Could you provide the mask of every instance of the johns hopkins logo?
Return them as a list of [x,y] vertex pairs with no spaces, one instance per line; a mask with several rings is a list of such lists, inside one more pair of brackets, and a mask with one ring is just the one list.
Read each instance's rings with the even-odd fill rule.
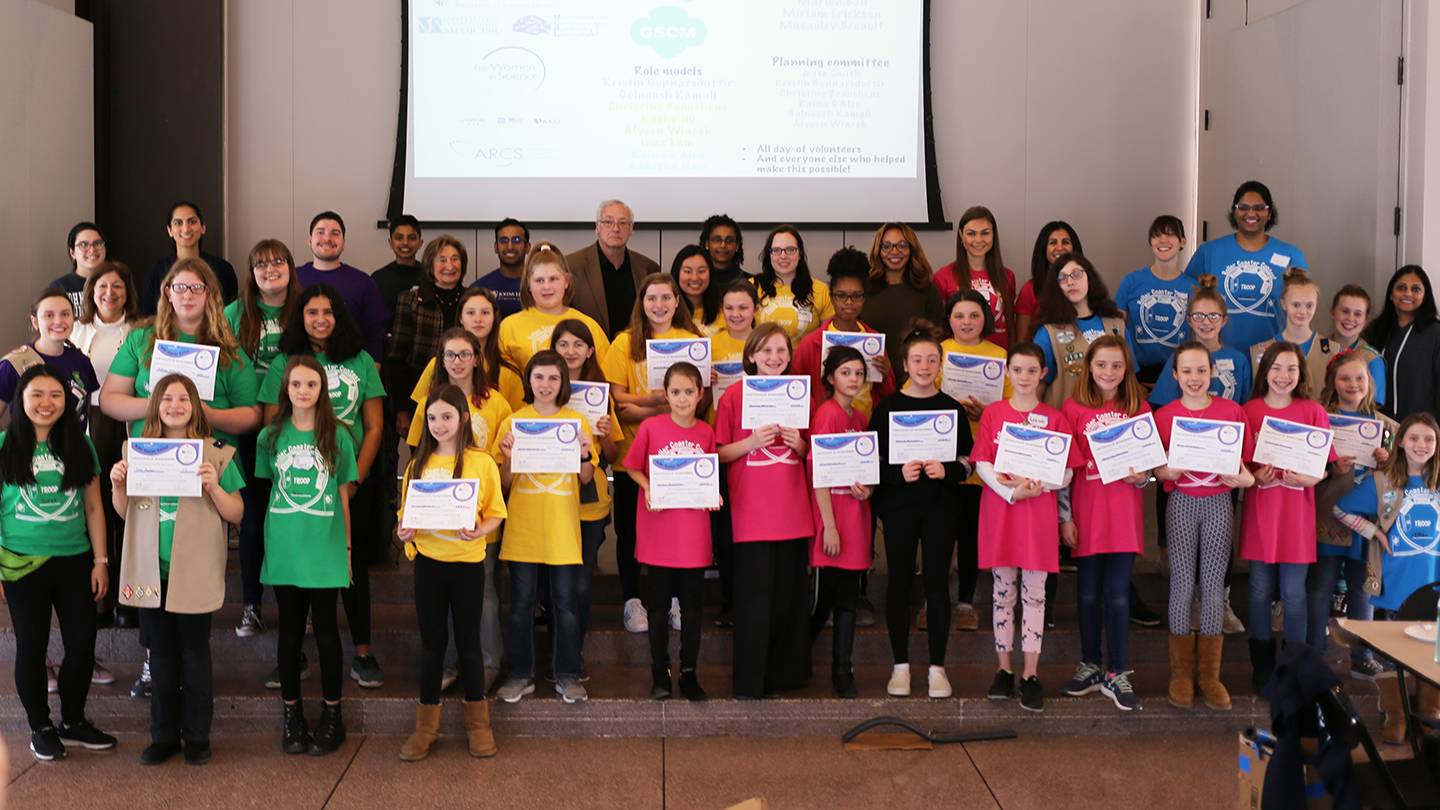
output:
[[1141,329],[1136,332],[1136,341],[1141,344],[1159,344],[1171,347],[1177,346],[1183,329],[1188,297],[1186,293],[1175,290],[1156,289],[1145,293],[1139,299]]
[[1230,315],[1247,314],[1268,317],[1274,316],[1274,306],[1271,296],[1275,287],[1276,276],[1274,270],[1267,262],[1244,260],[1228,265],[1223,271],[1224,294],[1229,304]]

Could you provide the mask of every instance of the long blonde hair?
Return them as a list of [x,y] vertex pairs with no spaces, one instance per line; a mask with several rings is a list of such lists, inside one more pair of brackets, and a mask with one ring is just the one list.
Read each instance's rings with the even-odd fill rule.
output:
[[1325,374],[1324,385],[1318,401],[1327,412],[1335,412],[1340,408],[1339,396],[1335,388],[1335,382],[1340,368],[1351,363],[1360,363],[1366,372],[1367,384],[1366,394],[1361,401],[1359,411],[1367,415],[1374,415],[1376,408],[1374,396],[1375,390],[1375,381],[1369,372],[1368,359],[1364,353],[1351,350],[1338,355],[1328,363]]
[[199,277],[206,286],[204,314],[200,333],[195,336],[198,343],[218,347],[220,351],[220,367],[227,368],[239,359],[239,345],[224,316],[222,292],[219,281],[208,264],[201,259],[191,257],[178,259],[165,275],[161,283],[161,292],[154,321],[154,329],[149,338],[145,354],[150,355],[157,339],[174,341],[179,339],[180,331],[177,317],[166,293],[176,277],[183,272],[189,272]]

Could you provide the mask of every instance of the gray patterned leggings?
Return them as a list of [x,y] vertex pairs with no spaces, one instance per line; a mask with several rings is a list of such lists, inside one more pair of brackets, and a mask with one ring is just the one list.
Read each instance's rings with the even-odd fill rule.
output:
[[1223,626],[1224,579],[1230,555],[1234,514],[1232,498],[1226,493],[1197,498],[1178,489],[1171,493],[1167,506],[1166,520],[1170,569],[1169,632],[1174,635],[1188,635],[1191,631],[1191,612],[1198,567],[1200,594],[1200,635],[1221,635]]
[[1040,653],[1044,634],[1044,623],[1046,572],[1012,567],[998,567],[993,569],[993,625],[996,651],[1009,652],[1014,650],[1015,620],[1015,607],[1017,599],[1022,602],[1021,641],[1021,651],[1025,653]]

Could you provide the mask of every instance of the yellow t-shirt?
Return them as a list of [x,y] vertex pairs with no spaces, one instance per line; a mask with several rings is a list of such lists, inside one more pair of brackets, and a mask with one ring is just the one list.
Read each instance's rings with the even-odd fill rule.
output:
[[[648,371],[644,360],[635,361],[629,356],[633,336],[628,328],[616,336],[615,340],[601,364],[601,370],[612,387],[612,402],[614,398],[614,389],[619,388],[632,395],[639,396],[649,395],[652,391],[648,386]],[[622,462],[637,431],[641,420],[623,422],[621,426],[624,433],[619,446],[619,455],[614,465],[617,475],[625,469]],[[699,336],[689,331],[673,327],[665,332],[652,336],[653,340],[692,338]]]
[[[476,525],[486,519],[506,517],[507,513],[498,469],[489,452],[478,448],[465,448],[461,478],[479,479],[479,495],[477,503]],[[485,560],[487,543],[496,541],[495,531],[473,541],[462,540],[456,532],[432,530],[417,531],[412,543],[421,555],[437,561],[475,563]],[[453,479],[454,456],[432,454],[417,477],[407,470],[407,474],[418,480],[437,480]],[[403,518],[405,499],[408,493],[408,482],[401,492],[401,503],[396,518]]]
[[[502,364],[499,377],[499,392],[513,409],[523,405],[523,384],[517,373],[507,366]],[[423,407],[434,378],[435,359],[431,357],[411,393],[411,400]]]
[[[734,338],[727,328],[722,327],[719,331],[710,336],[712,347],[712,363],[743,363],[743,351],[746,340]],[[705,417],[707,422],[713,427],[715,423],[717,413],[716,409],[719,398],[712,387],[711,394],[711,403]]]
[[717,333],[728,331],[725,324],[723,311],[715,315],[709,323],[703,324],[696,322],[697,330],[700,336],[713,338]]
[[753,281],[760,296],[760,306],[756,313],[756,323],[773,322],[781,325],[794,343],[834,315],[828,284],[818,280],[812,280],[811,304],[806,307],[797,307],[790,287],[777,279],[775,295],[767,297],[757,279]]
[[[515,474],[512,479],[507,500],[508,517],[504,528],[500,559],[505,561],[554,565],[578,565],[583,563],[580,536],[580,481],[576,474]],[[544,417],[529,404],[504,419],[495,435],[493,454],[503,458],[497,445],[511,432],[511,424],[516,419],[553,418],[580,420],[583,430],[591,431],[588,421],[577,411],[564,406],[552,417]],[[598,455],[592,443],[590,460],[593,465],[598,463]]]
[[[497,428],[512,412],[511,406],[499,393],[492,391],[482,404],[477,407],[472,398],[467,400],[470,412],[472,433],[478,446],[490,454],[493,443],[493,438]],[[425,425],[425,419],[422,401],[412,421],[406,441],[412,447],[418,447]],[[500,459],[495,456],[495,462],[500,464]]]
[[501,355],[523,374],[526,365],[536,352],[549,349],[554,326],[562,320],[574,318],[585,323],[593,335],[597,362],[603,360],[608,351],[610,344],[605,332],[593,319],[576,309],[568,307],[562,314],[550,315],[531,306],[501,320],[499,336]]
[[[942,343],[942,353],[961,353],[1005,360],[1008,352],[1003,348],[987,340],[983,340],[975,346],[963,346],[952,338],[947,338]],[[1012,393],[1008,376],[1006,374],[1003,385],[1003,396],[1007,401]],[[969,420],[972,438],[978,436],[979,430],[978,420]],[[981,481],[977,473],[972,473],[971,477],[963,483],[980,485]]]
[[[602,520],[610,516],[612,500],[611,488],[604,469],[597,468],[593,483],[596,499],[588,501],[582,487],[582,501],[580,507],[580,521]],[[626,436],[618,417],[613,397],[609,404],[609,416],[612,426],[612,437],[617,444],[623,442]],[[598,433],[592,432],[592,438],[595,442],[597,456],[600,454]]]

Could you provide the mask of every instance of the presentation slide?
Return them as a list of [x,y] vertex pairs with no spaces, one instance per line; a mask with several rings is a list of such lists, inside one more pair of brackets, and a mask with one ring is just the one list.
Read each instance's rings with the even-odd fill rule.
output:
[[927,219],[923,113],[923,1],[919,0],[687,0],[659,4],[637,0],[527,2],[522,0],[410,0],[405,211],[427,220],[481,221],[513,216],[536,221],[587,221],[603,198],[619,197],[632,204],[640,221],[697,221],[720,209],[747,221],[866,221]]

